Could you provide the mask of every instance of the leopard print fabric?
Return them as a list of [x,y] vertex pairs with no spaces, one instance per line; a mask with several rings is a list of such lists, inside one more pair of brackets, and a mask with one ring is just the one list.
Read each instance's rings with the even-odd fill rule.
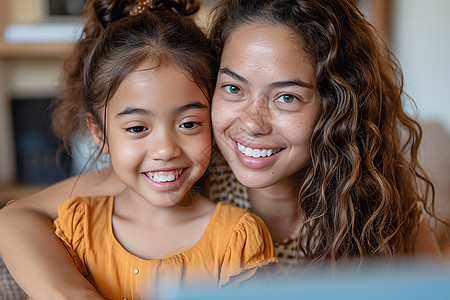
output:
[[[211,199],[217,202],[220,201],[243,208],[251,210],[251,205],[248,198],[247,188],[239,183],[224,159],[218,150],[213,148],[213,154],[207,175],[209,188],[209,194]],[[279,262],[285,266],[295,266],[299,264],[296,255],[295,235],[293,235],[280,242],[275,242],[274,245],[275,251]]]

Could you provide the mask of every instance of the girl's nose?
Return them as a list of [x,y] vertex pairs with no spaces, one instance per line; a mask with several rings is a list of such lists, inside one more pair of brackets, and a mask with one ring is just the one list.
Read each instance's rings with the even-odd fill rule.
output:
[[272,132],[271,115],[269,107],[262,101],[255,101],[240,111],[240,118],[245,128],[249,134],[254,136],[270,134]]
[[167,161],[174,158],[181,156],[182,151],[180,146],[178,143],[177,138],[172,135],[165,132],[160,132],[162,133],[155,134],[154,138],[150,139],[149,144],[150,142],[149,149],[147,152],[149,157],[154,160],[162,160]]

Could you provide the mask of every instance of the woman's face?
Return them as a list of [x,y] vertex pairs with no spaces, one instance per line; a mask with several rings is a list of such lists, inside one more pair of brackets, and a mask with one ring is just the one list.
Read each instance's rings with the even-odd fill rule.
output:
[[268,187],[291,177],[305,167],[310,159],[310,138],[319,113],[320,99],[315,83],[315,72],[308,55],[303,49],[301,40],[286,28],[257,24],[249,24],[237,28],[228,39],[223,50],[216,88],[212,103],[212,119],[214,136],[219,147],[237,178],[244,186],[256,188]]

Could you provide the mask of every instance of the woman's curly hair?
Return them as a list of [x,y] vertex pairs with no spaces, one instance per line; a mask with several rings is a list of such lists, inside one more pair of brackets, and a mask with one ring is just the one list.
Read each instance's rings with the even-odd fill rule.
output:
[[[391,257],[412,251],[417,235],[423,203],[426,210],[433,214],[434,200],[434,188],[418,161],[418,150],[422,135],[421,127],[415,120],[406,114],[402,101],[409,99],[403,92],[403,76],[397,61],[378,36],[375,29],[367,22],[354,1],[344,0],[229,0],[220,2],[214,12],[210,36],[213,46],[219,57],[227,40],[237,27],[254,22],[270,25],[281,25],[298,35],[316,70],[316,85],[321,97],[321,110],[310,141],[311,162],[307,168],[298,199],[298,213],[302,223],[297,244],[299,257],[303,261],[318,263],[378,257]],[[427,204],[430,192],[431,203]]]

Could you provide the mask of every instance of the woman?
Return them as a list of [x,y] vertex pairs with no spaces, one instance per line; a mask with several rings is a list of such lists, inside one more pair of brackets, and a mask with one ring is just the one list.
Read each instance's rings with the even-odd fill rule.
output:
[[[240,206],[248,207],[266,223],[272,236],[280,261],[286,264],[298,264],[318,262],[333,263],[337,261],[378,257],[394,257],[405,254],[438,254],[439,250],[422,212],[422,206],[429,211],[428,194],[432,185],[418,163],[417,153],[421,136],[420,126],[404,112],[402,105],[402,74],[390,53],[381,47],[372,27],[365,21],[354,2],[345,0],[229,0],[220,2],[216,7],[210,34],[221,63],[212,105],[212,121],[215,140],[227,163],[218,155],[214,156],[210,167],[209,190],[211,199],[233,203]],[[85,280],[78,274],[65,255],[65,251],[54,235],[51,220],[56,217],[56,208],[69,195],[100,195],[120,192],[123,187],[108,169],[67,180],[9,206],[1,213],[0,238],[9,242],[1,245],[1,253],[13,274],[20,277],[22,271],[48,275],[47,283],[51,284],[52,276],[66,276],[67,287],[53,287],[67,298],[94,293]],[[425,185],[424,194],[418,189],[419,184]],[[49,257],[48,262],[42,264],[42,257]]]

